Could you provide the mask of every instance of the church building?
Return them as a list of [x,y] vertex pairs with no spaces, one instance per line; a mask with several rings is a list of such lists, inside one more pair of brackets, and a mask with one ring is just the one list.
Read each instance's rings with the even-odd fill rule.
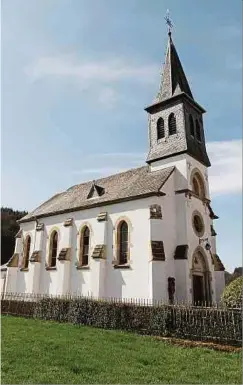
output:
[[168,37],[168,45],[158,94],[154,102],[144,109],[148,115],[148,155],[141,167],[77,185],[55,195],[19,221],[20,229],[16,236],[15,252],[7,264],[2,270],[2,292],[27,293],[59,295],[73,294],[98,298],[107,298],[160,300],[169,303],[178,302],[207,303],[218,302],[225,284],[224,275],[224,267],[216,251],[216,233],[214,229],[214,220],[218,218],[212,208],[209,191],[208,172],[210,165],[205,143],[203,116],[205,110],[194,98],[179,58],[170,31]]

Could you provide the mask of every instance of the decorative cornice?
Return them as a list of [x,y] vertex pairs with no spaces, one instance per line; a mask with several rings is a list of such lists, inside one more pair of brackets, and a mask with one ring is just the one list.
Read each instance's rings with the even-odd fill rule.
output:
[[66,228],[67,227],[72,226],[73,222],[73,218],[68,218],[70,219],[66,219],[63,224]]
[[200,199],[203,203],[208,204],[211,202],[210,200],[204,197],[205,198],[201,198],[190,189],[186,188],[188,189],[183,189],[177,190],[176,189],[175,194],[182,194],[184,193],[187,198],[188,195],[190,199],[192,196],[198,199],[199,201]]
[[174,95],[166,100],[157,102],[143,109],[147,112],[150,113],[151,113],[155,112],[163,107],[165,107],[165,109],[168,105],[173,104],[177,101],[182,101],[186,99],[189,103],[195,107],[199,112],[204,113],[207,111],[201,106],[198,103],[185,93],[183,92],[180,93],[176,95]]
[[218,219],[219,218],[214,212],[210,204],[211,203],[208,203],[209,215],[211,219]]
[[97,217],[97,221],[100,222],[107,221],[107,212],[102,212],[100,213],[99,213]]
[[43,231],[44,229],[44,223],[38,223],[36,226],[36,231]]
[[225,271],[225,268],[220,258],[217,254],[212,254],[212,257],[214,261],[214,271]]
[[31,256],[30,261],[31,262],[41,262],[41,252],[39,249],[38,251],[34,251]]
[[213,226],[214,225],[209,226],[211,227],[211,236],[216,236],[217,234]]
[[92,254],[92,258],[97,259],[105,259],[106,255],[106,248],[104,244],[98,244],[100,245],[96,245],[94,249]]
[[60,251],[57,259],[60,261],[70,261],[70,258],[71,248],[62,248],[61,251]]

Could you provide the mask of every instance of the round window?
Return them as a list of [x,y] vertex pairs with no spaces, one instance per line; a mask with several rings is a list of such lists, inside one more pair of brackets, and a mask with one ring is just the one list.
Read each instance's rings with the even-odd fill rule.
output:
[[201,216],[201,215],[198,214],[200,213],[195,213],[193,216],[193,227],[195,232],[198,236],[202,236],[204,233],[204,225],[203,220]]

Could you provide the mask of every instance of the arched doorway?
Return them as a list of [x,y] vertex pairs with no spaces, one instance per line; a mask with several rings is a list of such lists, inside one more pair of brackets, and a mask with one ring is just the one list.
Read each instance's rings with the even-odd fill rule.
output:
[[194,305],[202,305],[211,303],[211,298],[210,281],[209,279],[210,275],[207,261],[203,251],[197,249],[193,254],[192,263],[192,285],[193,301]]

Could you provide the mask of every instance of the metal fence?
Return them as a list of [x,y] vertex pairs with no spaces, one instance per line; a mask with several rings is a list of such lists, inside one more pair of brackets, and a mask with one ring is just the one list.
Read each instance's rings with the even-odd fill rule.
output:
[[[44,293],[40,294],[32,293],[24,293],[8,292],[6,293],[1,293],[1,300],[16,301],[27,301],[36,302],[42,299],[46,299],[75,300],[83,299],[97,301],[101,302],[116,303],[123,303],[128,305],[145,306],[165,306],[163,305],[174,307],[188,307],[196,309],[200,309],[204,308],[211,309],[225,309],[225,306],[219,303],[212,303],[202,302],[197,304],[185,301],[178,301],[175,299],[172,304],[167,304],[169,303],[162,300],[158,300],[146,298],[128,298],[106,297],[96,297],[90,294],[85,296],[78,293],[58,294],[54,294]],[[241,308],[232,308],[232,310],[241,311]]]

